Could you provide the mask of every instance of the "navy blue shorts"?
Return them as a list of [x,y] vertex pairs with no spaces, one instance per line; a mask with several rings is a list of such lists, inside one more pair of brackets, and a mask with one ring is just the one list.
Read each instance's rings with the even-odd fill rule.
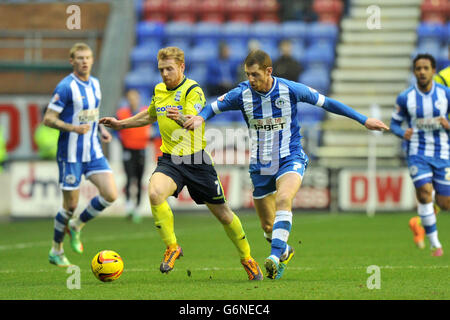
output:
[[198,204],[210,203],[213,204],[222,204],[226,202],[224,192],[210,155],[203,150],[193,155],[182,157],[173,156],[169,154],[164,154],[158,158],[157,166],[153,173],[160,172],[173,179],[177,186],[177,189],[172,196],[177,197],[185,185],[186,186],[192,199]]

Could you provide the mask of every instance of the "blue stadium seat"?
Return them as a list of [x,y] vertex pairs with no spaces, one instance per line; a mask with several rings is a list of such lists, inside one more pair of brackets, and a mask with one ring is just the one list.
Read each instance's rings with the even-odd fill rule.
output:
[[237,42],[244,43],[246,44],[249,38],[250,27],[247,23],[237,22],[228,22],[223,24],[222,25],[222,39],[229,43],[230,44],[233,42]]
[[217,45],[221,37],[221,24],[209,22],[200,22],[194,25],[192,36],[196,45],[199,45],[205,42],[212,43]]
[[206,65],[197,64],[189,68],[186,72],[186,76],[191,79],[196,81],[201,87],[203,87],[207,85],[207,80],[206,82],[207,76],[207,69]]
[[447,45],[450,45],[450,22],[448,22],[446,26],[446,33]]
[[189,23],[185,22],[170,22],[165,25],[165,37],[168,42],[173,41],[179,41],[181,40],[190,42],[191,40],[192,35],[194,27],[194,24]]
[[280,24],[273,22],[256,22],[251,24],[249,30],[249,34],[250,38],[254,38],[257,39],[263,43],[271,42],[277,44],[280,39]]
[[301,125],[304,124],[314,123],[322,121],[325,115],[325,113],[324,109],[318,107],[304,102],[301,102],[297,104],[298,116],[299,121]]
[[200,44],[193,46],[189,51],[189,56],[185,56],[186,61],[192,66],[193,65],[201,64],[205,64],[212,59],[216,59],[218,55],[218,46],[210,42],[204,42]]
[[301,21],[287,21],[280,24],[280,37],[288,39],[294,42],[304,42],[306,37],[307,29],[307,24]]
[[421,22],[417,28],[418,43],[422,44],[426,42],[432,42],[445,43],[446,37],[446,33],[445,26],[442,24],[437,23],[423,22],[422,24]]
[[441,47],[440,53],[436,56],[437,70],[438,71],[439,71],[445,68],[450,65],[449,52],[448,47],[449,46],[445,45]]
[[150,43],[154,43],[161,46],[162,40],[164,36],[164,24],[157,22],[143,21],[137,23],[136,28],[136,35],[138,44]]
[[261,50],[263,50],[267,53],[268,53],[272,60],[273,61],[275,61],[280,56],[280,52],[277,43],[269,41],[261,41]]
[[332,24],[316,22],[308,24],[307,28],[306,39],[309,45],[315,44],[319,42],[330,42],[335,45],[337,43],[339,34],[337,25]]
[[326,69],[316,68],[309,68],[302,73],[299,77],[299,82],[304,84],[316,90],[320,93],[326,95],[328,92],[330,84],[330,77],[329,73]]
[[152,91],[155,85],[161,81],[160,75],[151,68],[140,68],[127,74],[124,81],[125,83],[125,88],[128,89],[133,88],[139,90],[148,91]]
[[292,54],[293,58],[300,62],[303,60],[303,57],[305,53],[305,48],[302,41],[292,41]]
[[230,59],[235,63],[239,64],[243,62],[248,53],[248,47],[246,42],[242,42],[236,41],[238,42],[227,42],[228,45],[230,50]]
[[317,43],[307,48],[302,59],[302,63],[310,67],[323,67],[331,69],[334,63],[335,58],[335,54],[334,45],[327,43]]
[[153,67],[157,65],[157,54],[160,47],[154,44],[147,45],[145,44],[143,45],[137,46],[133,48],[131,54],[130,52],[130,57],[132,69],[135,69],[143,67]]
[[431,54],[434,58],[438,57],[440,53],[441,47],[439,43],[435,41],[425,41],[424,43],[420,43],[414,52],[412,53],[411,58],[413,59],[417,54],[421,54],[426,53]]
[[190,43],[191,42],[187,39],[172,39],[166,41],[165,46],[169,47],[170,46],[178,47],[179,48],[183,50],[186,58],[190,51],[191,46]]

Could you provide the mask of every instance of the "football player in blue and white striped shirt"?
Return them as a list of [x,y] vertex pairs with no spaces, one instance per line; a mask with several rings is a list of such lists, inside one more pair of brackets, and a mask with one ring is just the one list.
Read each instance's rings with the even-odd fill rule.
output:
[[[214,102],[204,107],[200,113],[185,122],[184,127],[188,129],[194,129],[216,114],[230,110],[241,110],[248,127],[251,144],[250,176],[254,187],[253,196],[254,202],[265,236],[271,243],[271,253],[265,262],[267,276],[272,279],[279,279],[282,275],[288,261],[292,258],[294,251],[287,243],[292,224],[292,202],[301,185],[303,176],[308,163],[308,158],[301,145],[300,128],[297,115],[297,102],[306,102],[323,108],[328,111],[354,119],[371,130],[385,130],[389,129],[382,121],[364,116],[351,108],[335,100],[329,98],[302,84],[272,76],[272,62],[268,54],[261,50],[255,50],[248,55],[244,63],[245,72],[249,80],[239,84],[239,86],[220,97]],[[170,110],[167,116],[176,118],[176,110]]]
[[[57,161],[59,169],[59,181],[63,196],[63,204],[54,220],[54,231],[53,244],[49,254],[49,262],[59,266],[67,266],[71,264],[64,254],[63,245],[64,235],[67,231],[71,238],[71,245],[73,250],[78,253],[84,252],[80,237],[81,228],[90,220],[111,204],[117,197],[117,190],[112,172],[108,163],[103,154],[98,134],[103,142],[110,142],[112,137],[106,129],[98,124],[101,95],[99,81],[90,75],[93,63],[93,53],[89,46],[83,43],[77,43],[70,49],[70,62],[73,67],[73,73],[61,80],[54,92],[43,120],[45,125],[60,130],[58,144]],[[99,194],[92,199],[86,209],[75,219],[71,219],[78,204],[79,196],[79,186],[83,175],[88,179],[98,188]]]
[[[439,256],[443,254],[442,246],[438,239],[433,196],[438,206],[446,210],[450,209],[450,153],[449,132],[450,128],[448,120],[450,95],[450,89],[432,80],[436,69],[436,63],[434,57],[428,54],[420,54],[413,60],[413,70],[417,81],[415,85],[402,92],[397,98],[395,109],[392,114],[391,125],[392,132],[406,141],[407,149],[407,161],[411,177],[415,186],[418,203],[418,213],[421,218],[413,217],[410,221],[410,226],[414,234],[414,240],[419,248],[424,248],[424,232],[430,242],[433,256]],[[401,127],[402,122],[406,122],[407,130]]]

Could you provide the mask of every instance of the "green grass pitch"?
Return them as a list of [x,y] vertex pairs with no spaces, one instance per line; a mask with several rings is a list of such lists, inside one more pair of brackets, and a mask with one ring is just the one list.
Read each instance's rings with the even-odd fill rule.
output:
[[[175,228],[178,240],[183,248],[184,256],[176,262],[174,270],[168,274],[160,274],[159,265],[165,249],[155,229],[151,218],[145,218],[141,224],[134,224],[124,219],[100,217],[88,223],[82,234],[85,250],[83,256],[72,252],[66,235],[65,250],[70,261],[80,267],[80,289],[68,289],[67,281],[71,274],[66,273],[66,269],[49,264],[47,257],[52,237],[53,221],[49,219],[21,221],[0,223],[0,300],[37,299],[60,300],[70,299],[173,300],[249,300],[384,299],[450,299],[450,216],[447,212],[438,214],[438,231],[445,253],[441,258],[431,257],[429,249],[419,250],[413,244],[408,222],[413,213],[377,214],[373,219],[361,214],[294,213],[292,231],[289,242],[297,251],[282,279],[274,281],[266,278],[258,282],[248,281],[235,249],[219,223],[212,215],[175,213]],[[118,252],[124,260],[125,268],[121,278],[111,283],[103,283],[97,280],[90,271],[90,261],[97,252],[104,249],[110,249]],[[243,213],[240,217],[251,245],[253,257],[262,265],[270,250],[269,245],[264,238],[255,213]],[[380,289],[369,289],[367,285],[368,279],[372,275],[367,269],[371,265],[379,266]]]

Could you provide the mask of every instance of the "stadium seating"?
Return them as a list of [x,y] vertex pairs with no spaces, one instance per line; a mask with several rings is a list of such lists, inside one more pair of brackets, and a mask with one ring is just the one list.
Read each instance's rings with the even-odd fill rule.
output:
[[449,16],[450,4],[447,0],[424,0],[421,6],[422,16],[422,21],[431,22],[445,23]]
[[344,8],[343,4],[341,0],[314,0],[313,5],[313,9],[317,14],[320,22],[338,24],[341,18]]
[[439,44],[444,44],[446,40],[447,36],[446,26],[442,23],[430,22],[423,22],[419,24],[417,29],[418,43],[422,44],[426,42],[435,42]]
[[197,9],[198,15],[200,21],[207,22],[224,23],[226,18],[224,10],[224,0],[203,0],[198,3]]
[[[334,64],[335,56],[335,47],[338,40],[338,23],[342,13],[342,1],[338,0],[325,1],[317,0],[315,8],[321,21],[306,22],[299,20],[280,22],[280,3],[276,0],[233,0],[226,2],[219,0],[175,0],[171,1],[149,0],[135,0],[137,16],[140,20],[136,25],[136,45],[130,53],[131,69],[125,80],[125,88],[137,88],[142,95],[151,97],[153,85],[160,81],[156,59],[157,51],[163,46],[177,46],[185,51],[186,67],[186,75],[194,79],[206,90],[208,86],[207,65],[218,60],[218,45],[221,41],[226,42],[230,49],[230,61],[237,66],[241,64],[247,55],[251,41],[257,39],[259,47],[267,52],[275,62],[279,55],[278,43],[284,39],[290,39],[293,47],[292,54],[295,59],[303,64],[305,70],[298,80],[326,95],[330,88],[330,71]],[[320,108],[305,108],[301,112],[301,121],[307,124],[322,120],[323,115]],[[213,122],[243,122],[241,112],[228,112],[214,117]],[[336,14],[331,18],[325,17],[330,8],[337,8]]]
[[279,15],[280,4],[275,0],[261,0],[257,2],[256,13],[256,21],[274,22],[279,23],[280,20]]
[[257,7],[257,1],[253,0],[232,0],[228,1],[225,7],[228,22],[229,21],[234,21],[241,22],[250,23],[254,21],[254,13]]
[[196,4],[196,0],[172,0],[168,2],[168,9],[170,20],[173,21],[193,23],[196,22],[197,18]]
[[338,41],[339,31],[337,26],[333,24],[325,23],[315,22],[308,25],[306,36],[306,40],[309,45],[314,44],[320,42],[330,42],[335,45]]
[[149,1],[145,1],[142,5],[143,16],[144,20],[150,21],[167,22],[169,19],[168,2],[164,0],[153,0]]
[[137,23],[136,28],[136,38],[138,44],[149,43],[153,43],[161,45],[163,41],[164,33],[164,24],[159,22],[147,21],[142,21]]

